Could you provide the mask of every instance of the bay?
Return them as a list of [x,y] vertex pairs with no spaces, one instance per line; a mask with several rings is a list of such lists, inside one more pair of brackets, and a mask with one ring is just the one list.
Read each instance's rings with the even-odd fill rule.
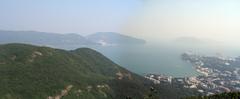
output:
[[[181,54],[182,54],[187,51],[190,51],[196,54],[211,56],[215,56],[219,55],[229,57],[238,57],[239,54],[240,56],[240,47],[238,50],[237,48],[233,46],[214,45],[210,45],[204,44],[206,45],[190,44],[176,44],[176,42],[169,42],[165,43],[148,43],[144,45],[126,45],[104,46],[82,46],[85,47],[91,48],[93,49],[100,52],[101,53],[116,63],[129,70],[141,75],[150,74],[154,73],[155,74],[164,74],[169,76],[178,77],[187,77],[200,75],[190,63],[186,62],[181,59]],[[79,47],[72,47],[66,46],[65,49],[74,49]]]

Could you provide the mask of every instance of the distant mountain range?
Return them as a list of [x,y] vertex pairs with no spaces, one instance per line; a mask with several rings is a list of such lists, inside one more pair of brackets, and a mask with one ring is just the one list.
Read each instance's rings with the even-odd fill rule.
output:
[[100,45],[104,46],[113,45],[132,44],[143,44],[146,42],[143,40],[139,39],[128,36],[123,35],[116,33],[111,32],[103,33],[96,33],[85,37],[78,34],[70,33],[72,34],[68,34],[50,33],[45,32],[29,31],[0,31],[0,44],[13,43],[22,43],[38,45],[42,45],[60,48],[67,46],[73,46],[77,48],[82,46],[95,45]]
[[91,40],[90,41],[98,43],[102,45],[114,45],[125,44],[123,45],[128,44],[143,44],[147,42],[144,40],[135,38],[128,36],[123,35],[118,33],[110,32],[97,32],[99,33],[92,34],[87,36],[87,39]]

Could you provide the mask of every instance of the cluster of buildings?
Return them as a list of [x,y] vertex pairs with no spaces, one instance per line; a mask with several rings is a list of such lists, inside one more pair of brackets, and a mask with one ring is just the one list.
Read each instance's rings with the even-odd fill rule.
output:
[[240,62],[240,60],[232,58],[214,57],[209,57],[201,56],[190,54],[186,54],[182,55],[183,59],[191,63],[195,66],[197,72],[198,72],[202,75],[192,77],[176,78],[169,76],[150,74],[149,74],[144,77],[154,82],[155,84],[168,83],[176,82],[182,84],[183,87],[198,90],[198,92],[203,94],[208,95],[225,92],[238,91],[240,91],[240,64],[238,65]]
[[[195,66],[197,71],[203,75],[198,76],[193,80],[196,81],[197,79],[198,83],[197,84],[193,84],[201,91],[199,92],[204,92],[208,94],[218,93],[236,91],[240,91],[240,64],[240,60],[233,58],[217,57],[210,57],[194,55],[184,55],[185,58],[183,59],[187,59],[190,62]],[[192,81],[191,79],[188,81]]]
[[173,77],[171,76],[160,75],[152,74],[149,74],[145,75],[145,78],[149,79],[149,80],[153,81],[154,84],[167,83],[172,83],[172,81]]

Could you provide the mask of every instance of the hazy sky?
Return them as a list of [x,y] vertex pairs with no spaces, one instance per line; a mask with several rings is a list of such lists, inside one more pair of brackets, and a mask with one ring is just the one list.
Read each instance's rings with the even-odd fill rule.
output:
[[230,41],[235,41],[239,40],[240,36],[240,0],[149,0],[145,5],[145,7],[142,13],[135,17],[135,19],[132,19],[129,25],[126,25],[126,31],[134,33],[138,33],[145,37],[156,38],[165,38],[181,36],[191,36],[207,38],[223,41],[229,42]]
[[11,30],[33,30],[51,32],[70,33],[74,32],[81,33],[89,33],[105,31],[110,31],[117,32],[121,31],[122,25],[127,21],[130,16],[134,16],[141,7],[143,3],[138,0],[0,0],[0,29]]
[[235,41],[240,42],[240,0],[0,0],[0,29],[7,30],[30,30],[65,33],[78,33],[84,35],[96,32],[108,32],[106,31],[118,32],[148,39],[160,39],[177,37],[182,36],[190,36],[213,39],[221,41],[231,42]]

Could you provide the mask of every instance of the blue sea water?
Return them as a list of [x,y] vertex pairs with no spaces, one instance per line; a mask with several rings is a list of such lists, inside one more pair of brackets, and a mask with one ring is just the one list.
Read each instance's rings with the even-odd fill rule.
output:
[[169,43],[148,43],[144,45],[128,45],[106,46],[86,46],[88,47],[96,50],[100,52],[104,55],[109,58],[116,63],[129,70],[141,75],[143,75],[151,73],[159,74],[163,74],[175,77],[186,77],[199,75],[199,74],[191,64],[182,60],[181,59],[181,54],[187,51],[191,51],[194,53],[198,54],[211,56],[216,55],[236,56],[240,55],[240,50],[235,49],[228,47],[222,46],[202,45],[204,46],[194,45],[181,44]]

